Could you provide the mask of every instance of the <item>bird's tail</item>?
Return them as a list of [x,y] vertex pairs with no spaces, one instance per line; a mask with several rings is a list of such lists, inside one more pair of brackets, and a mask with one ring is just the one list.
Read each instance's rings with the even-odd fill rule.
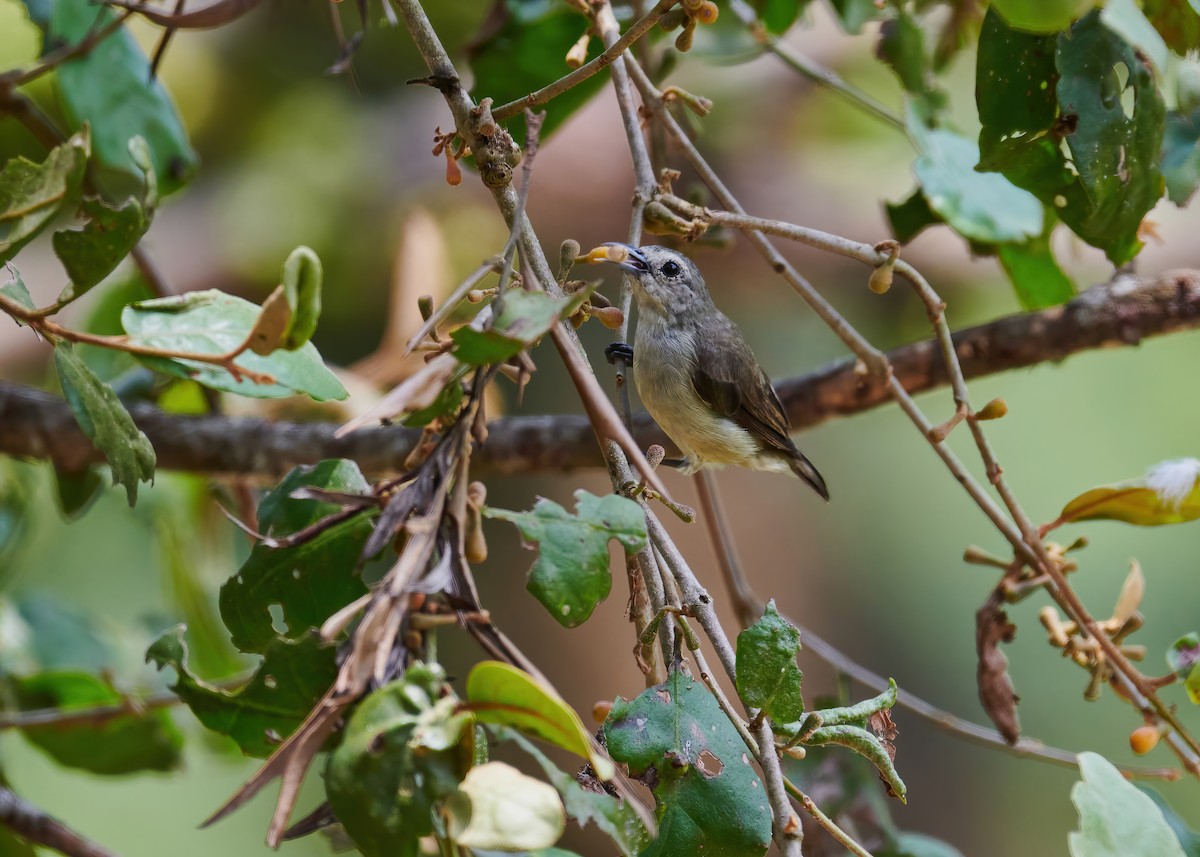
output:
[[829,493],[825,481],[819,472],[803,453],[796,450],[789,459],[789,465],[792,471],[809,485],[825,500],[829,501]]

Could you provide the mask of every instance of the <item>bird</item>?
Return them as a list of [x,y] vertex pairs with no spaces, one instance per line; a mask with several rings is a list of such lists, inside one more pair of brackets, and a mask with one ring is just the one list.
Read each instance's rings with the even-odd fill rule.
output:
[[611,363],[618,356],[632,364],[635,385],[648,412],[682,452],[685,459],[669,462],[687,475],[702,469],[733,465],[755,470],[794,473],[828,502],[829,490],[819,471],[791,440],[789,420],[768,377],[736,325],[716,307],[697,267],[686,255],[665,246],[649,245],[639,247],[612,241],[594,249],[583,257],[588,262],[612,262],[631,275],[638,308],[638,322],[633,346],[620,342],[610,344],[605,352]]

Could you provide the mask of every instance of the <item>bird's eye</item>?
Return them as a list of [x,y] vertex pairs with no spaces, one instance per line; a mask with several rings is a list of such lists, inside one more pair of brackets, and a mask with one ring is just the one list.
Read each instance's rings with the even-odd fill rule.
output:
[[663,275],[669,277],[675,277],[679,275],[682,270],[680,265],[674,261],[667,261],[661,266],[660,270]]

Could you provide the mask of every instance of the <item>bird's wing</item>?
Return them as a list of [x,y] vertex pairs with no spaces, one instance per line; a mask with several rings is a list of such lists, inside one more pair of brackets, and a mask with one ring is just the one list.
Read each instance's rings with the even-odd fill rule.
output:
[[767,376],[740,335],[734,329],[732,337],[696,337],[696,362],[692,375],[693,386],[700,398],[719,415],[729,418],[756,437],[766,446],[791,456],[797,453],[789,434],[789,422],[781,404]]

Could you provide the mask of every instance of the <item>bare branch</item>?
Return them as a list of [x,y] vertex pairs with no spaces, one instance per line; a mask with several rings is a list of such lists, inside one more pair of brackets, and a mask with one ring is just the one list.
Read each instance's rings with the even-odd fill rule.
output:
[[[1180,270],[1146,278],[1125,277],[1093,287],[1062,307],[1007,317],[954,334],[954,346],[967,379],[1045,363],[1056,363],[1079,351],[1134,345],[1149,337],[1200,327],[1200,270]],[[130,408],[138,425],[153,442],[162,469],[271,478],[281,476],[295,466],[338,457],[352,458],[370,473],[398,472],[419,437],[419,430],[393,427],[363,429],[338,439],[331,424],[271,422],[262,419],[171,415],[143,403]],[[479,472],[508,473],[600,467],[604,462],[585,416],[509,416],[490,422],[488,439],[475,462]],[[28,458],[49,458],[71,471],[104,459],[78,428],[64,401],[50,394],[0,380],[0,452]],[[848,358],[806,375],[778,381],[776,386],[795,430],[862,412],[891,401],[887,383],[856,370],[856,361]],[[946,385],[947,373],[936,342],[924,340],[886,353],[896,380],[912,395]],[[633,434],[639,446],[670,443],[642,412],[633,418]]]

